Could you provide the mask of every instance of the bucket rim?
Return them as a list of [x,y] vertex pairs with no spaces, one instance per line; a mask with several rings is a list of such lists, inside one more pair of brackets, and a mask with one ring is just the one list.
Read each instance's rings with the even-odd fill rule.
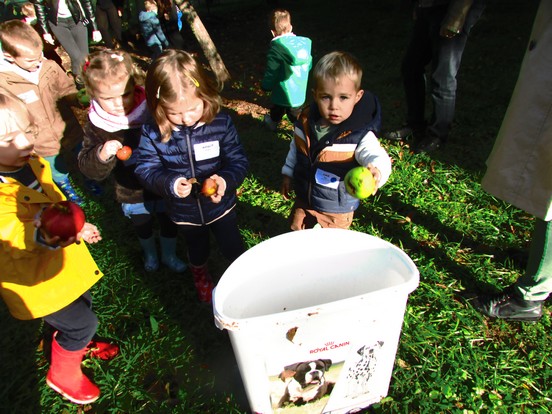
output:
[[[347,298],[348,304],[352,300],[361,301],[373,294],[383,294],[390,291],[397,291],[407,296],[419,286],[419,272],[413,261],[403,250],[391,243],[376,236],[353,230],[327,228],[325,229],[311,229],[285,233],[260,242],[245,252],[228,267],[213,291],[213,298],[212,305],[216,325],[219,329],[238,330],[241,324],[253,323],[259,318],[266,318],[272,315],[287,315],[286,320],[294,321],[294,315],[305,315],[305,313],[313,312],[322,306],[331,308],[335,310],[339,303],[345,301],[345,299],[332,300],[318,305],[312,305],[287,311],[276,312],[269,315],[259,315],[242,318],[230,317],[223,310],[225,295],[221,300],[217,300],[219,293],[226,294],[225,290],[230,289],[229,281],[223,277],[230,274],[236,269],[243,269],[242,265],[255,255],[262,250],[264,255],[272,246],[285,245],[290,238],[301,238],[308,239],[312,237],[313,232],[324,232],[324,237],[334,240],[341,238],[351,239],[350,241],[360,241],[371,244],[373,248],[382,248],[389,249],[395,252],[409,270],[411,277],[402,284],[381,288],[376,291],[363,293]],[[321,238],[317,235],[318,241]]]

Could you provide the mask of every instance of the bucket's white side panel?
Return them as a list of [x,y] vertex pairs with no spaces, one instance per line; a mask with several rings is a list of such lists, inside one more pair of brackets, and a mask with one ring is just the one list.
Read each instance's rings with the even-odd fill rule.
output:
[[[294,323],[278,323],[272,320],[257,324],[249,324],[247,328],[229,332],[252,411],[265,414],[283,414],[297,409],[298,405],[304,406],[310,414],[331,412],[344,407],[365,407],[378,401],[386,395],[391,377],[407,296],[402,297],[384,298],[353,308],[330,313],[313,313]],[[332,361],[324,373],[326,392],[309,401],[292,402],[286,395],[286,387],[293,387],[291,377],[286,377],[286,367],[301,363],[310,363],[314,361]],[[312,394],[303,398],[312,398]]]

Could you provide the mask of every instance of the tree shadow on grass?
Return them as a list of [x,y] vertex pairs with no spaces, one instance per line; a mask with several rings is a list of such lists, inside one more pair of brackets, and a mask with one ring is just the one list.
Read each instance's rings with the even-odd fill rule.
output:
[[[451,275],[463,285],[467,292],[496,292],[496,288],[492,285],[481,280],[475,272],[467,266],[450,258],[443,249],[427,243],[415,240],[406,228],[407,224],[396,221],[391,223],[388,218],[369,210],[365,205],[361,203],[361,207],[357,211],[355,217],[365,223],[375,223],[393,244],[401,246],[403,250],[414,257],[424,257],[429,260],[434,260],[436,269],[440,272]],[[513,260],[514,265],[521,270],[526,266],[527,252],[514,247],[503,249],[505,248],[480,243],[468,235],[457,231],[441,222],[434,216],[421,211],[414,206],[401,202],[397,197],[380,194],[380,202],[390,206],[390,210],[405,217],[409,217],[415,224],[423,226],[430,232],[449,243],[454,243],[464,249],[470,249],[478,252],[483,255],[492,256],[496,262],[504,262],[508,260]]]
[[[141,262],[139,257],[142,253],[136,250],[137,259],[135,272],[141,277],[145,288],[151,291],[160,301],[163,309],[170,321],[175,323],[183,334],[181,348],[189,350],[183,360],[184,368],[174,369],[166,369],[161,365],[168,364],[171,357],[167,354],[167,361],[157,361],[150,367],[151,375],[146,375],[142,387],[162,404],[166,404],[167,392],[163,392],[163,386],[167,386],[169,390],[168,395],[173,397],[175,405],[179,404],[178,396],[181,392],[190,396],[201,394],[205,404],[205,412],[212,412],[208,406],[209,401],[216,401],[218,405],[229,400],[243,412],[249,412],[247,399],[235,356],[229,338],[229,333],[215,327],[212,305],[199,302],[190,270],[178,275],[162,267],[159,271],[148,274],[140,270]],[[272,237],[281,233],[286,227],[286,220],[281,216],[257,207],[240,204],[238,218],[242,217],[240,227],[243,231],[258,233],[261,238]],[[221,254],[212,238],[209,265],[215,281],[220,278],[230,264]],[[148,321],[150,309],[142,306],[143,315],[132,315],[135,320]],[[125,337],[136,333],[140,328],[132,323],[125,332]],[[179,245],[179,256],[184,257],[185,245]],[[164,372],[162,380],[154,375],[159,372]],[[189,382],[188,377],[194,378],[194,383]],[[250,269],[254,272],[260,269]]]
[[[231,397],[234,403],[244,412],[249,412],[249,406],[233,349],[227,331],[218,329],[215,325],[212,305],[199,302],[189,269],[181,276],[164,269],[155,273],[155,277],[144,277],[144,284],[158,297],[169,317],[177,323],[185,334],[185,342],[193,351],[194,361],[193,365],[198,368],[194,373],[202,385],[194,383],[194,387],[202,387],[205,394],[210,396],[205,400],[215,399],[221,402]],[[258,207],[251,206],[240,203],[238,217],[240,230],[257,234],[263,239],[280,234],[288,229],[287,222],[282,216]],[[215,280],[219,280],[230,264],[221,254],[214,240],[211,240],[211,255],[209,261],[210,269]],[[189,386],[185,382],[175,378],[174,388]],[[175,292],[178,292],[179,300],[175,301]],[[251,272],[263,270],[251,268]]]
[[274,191],[279,191],[281,183],[281,168],[285,161],[289,148],[291,138],[293,134],[292,125],[288,122],[284,120],[280,125],[277,132],[270,131],[264,124],[261,119],[256,119],[248,115],[239,115],[235,110],[232,116],[243,146],[249,161],[249,174],[253,176],[263,185],[267,188]]
[[40,390],[44,382],[39,370],[39,364],[46,364],[46,357],[38,362],[37,351],[40,347],[41,331],[41,320],[22,321],[13,319],[3,302],[0,306],[0,318],[2,322],[2,335],[4,339],[10,338],[2,343],[2,368],[0,372],[0,412],[29,414],[42,412],[40,404]]
[[[205,412],[213,412],[209,406],[210,401],[222,402],[231,399],[246,413],[248,405],[235,357],[226,331],[221,331],[215,326],[212,305],[200,302],[189,270],[182,274],[176,275],[165,268],[144,278],[144,285],[158,297],[169,320],[175,323],[183,334],[181,346],[185,350],[180,369],[167,369],[151,367],[153,378],[160,370],[166,373],[163,383],[170,384],[170,394],[176,396],[182,391],[188,396],[200,395],[204,403]],[[220,255],[215,251],[211,256],[210,263],[214,274],[221,272],[227,265],[227,261],[223,260],[218,261]],[[155,395],[155,387],[144,383],[147,389]],[[159,392],[161,403],[167,396],[165,392]],[[168,354],[166,364],[172,365],[168,361],[172,358]],[[157,361],[155,365],[162,364],[162,361]],[[175,405],[179,398],[175,397]]]

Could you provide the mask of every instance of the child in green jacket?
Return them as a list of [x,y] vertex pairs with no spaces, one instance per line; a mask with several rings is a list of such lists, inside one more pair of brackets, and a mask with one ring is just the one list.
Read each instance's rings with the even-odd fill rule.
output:
[[285,113],[291,122],[295,122],[300,113],[305,100],[308,80],[308,75],[312,65],[311,46],[312,42],[309,38],[295,35],[292,30],[290,13],[286,10],[278,9],[271,14],[271,31],[273,38],[267,56],[267,63],[265,73],[261,84],[262,90],[271,91],[272,107],[269,114],[265,115],[264,121],[271,130],[274,131]]

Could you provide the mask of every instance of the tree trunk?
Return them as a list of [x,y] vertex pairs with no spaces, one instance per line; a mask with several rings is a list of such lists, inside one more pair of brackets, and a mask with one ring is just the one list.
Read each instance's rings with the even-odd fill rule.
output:
[[212,40],[197,13],[189,1],[183,0],[174,0],[175,4],[178,6],[199,43],[210,66],[220,84],[221,85],[231,77]]

